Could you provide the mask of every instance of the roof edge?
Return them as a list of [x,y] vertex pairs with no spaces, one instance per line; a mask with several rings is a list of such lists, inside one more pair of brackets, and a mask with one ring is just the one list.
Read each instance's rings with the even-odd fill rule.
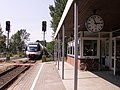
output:
[[67,16],[67,14],[74,0],[68,0],[65,8],[61,18],[56,31],[54,36],[54,40],[55,39],[58,33],[59,32],[62,25],[66,16]]

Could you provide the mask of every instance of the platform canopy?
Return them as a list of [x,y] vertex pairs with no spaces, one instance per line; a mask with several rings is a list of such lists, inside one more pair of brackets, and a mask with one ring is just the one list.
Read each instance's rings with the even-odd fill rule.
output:
[[[100,15],[103,18],[104,22],[104,26],[102,30],[100,31],[103,32],[109,32],[120,29],[120,9],[119,11],[120,7],[120,0],[113,0],[115,1],[111,0],[78,0],[78,24],[80,27],[79,26],[78,31],[87,31],[87,29],[85,27],[85,23],[88,17],[94,14]],[[57,28],[57,30],[56,30],[54,38],[58,37],[57,36],[59,32],[60,33],[60,37],[62,37],[62,25],[66,26],[65,27],[65,37],[71,37],[69,36],[74,35],[74,0],[68,0],[68,1],[62,16]],[[95,14],[94,12],[95,10]]]

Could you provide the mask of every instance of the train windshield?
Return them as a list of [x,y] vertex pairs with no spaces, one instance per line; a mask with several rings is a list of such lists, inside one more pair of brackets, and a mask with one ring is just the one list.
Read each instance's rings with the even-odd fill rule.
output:
[[35,52],[38,51],[38,45],[34,44],[31,44],[30,46],[29,44],[27,50],[31,52]]

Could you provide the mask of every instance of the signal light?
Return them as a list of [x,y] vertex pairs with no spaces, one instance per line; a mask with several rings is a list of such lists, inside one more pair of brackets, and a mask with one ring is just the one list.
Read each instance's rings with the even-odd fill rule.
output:
[[42,31],[44,31],[45,33],[46,29],[46,21],[42,21]]
[[6,21],[6,31],[10,31],[10,21]]

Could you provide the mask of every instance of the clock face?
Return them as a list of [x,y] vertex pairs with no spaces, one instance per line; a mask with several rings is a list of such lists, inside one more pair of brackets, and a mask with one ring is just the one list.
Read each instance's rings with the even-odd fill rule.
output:
[[102,30],[104,25],[104,21],[103,20],[100,16],[96,15],[93,15],[89,17],[86,22],[85,25],[88,31],[93,32],[98,32]]

